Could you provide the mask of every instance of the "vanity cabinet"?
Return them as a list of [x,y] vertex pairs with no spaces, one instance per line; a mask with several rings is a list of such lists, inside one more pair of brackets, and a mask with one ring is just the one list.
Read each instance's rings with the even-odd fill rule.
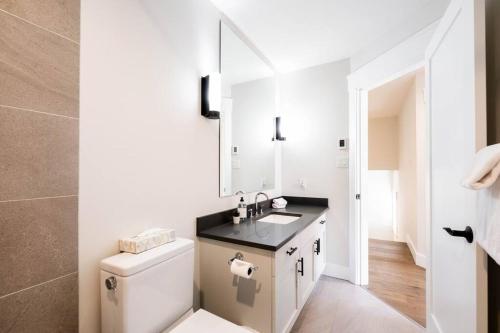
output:
[[[289,270],[284,274],[278,269],[275,281],[276,285],[277,295],[275,306],[276,310],[275,332],[288,332],[292,327],[300,311],[307,301],[316,283],[323,271],[325,266],[325,237],[326,217],[323,215],[309,226],[277,252],[275,261],[278,266],[284,261],[287,255]],[[286,284],[281,281],[285,279],[289,279]],[[292,255],[288,255],[295,249],[296,249]],[[293,303],[293,307],[291,304],[284,304],[288,302]]]
[[[209,239],[200,238],[199,243],[200,277],[200,304],[204,309],[239,325],[249,326],[262,333],[285,333],[290,331],[301,310],[311,293],[325,266],[325,235],[326,217],[322,215],[284,245],[276,251],[271,251]],[[259,268],[250,279],[239,278],[230,273],[228,260],[234,256],[237,251],[243,255],[243,260],[251,262]]]

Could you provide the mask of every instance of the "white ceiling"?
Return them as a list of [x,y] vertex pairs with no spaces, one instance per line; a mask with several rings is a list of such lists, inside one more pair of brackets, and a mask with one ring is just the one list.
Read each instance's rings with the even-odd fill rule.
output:
[[368,112],[369,118],[391,117],[398,116],[401,110],[402,110],[410,89],[415,79],[418,72],[423,72],[423,69],[418,71],[410,73],[374,89],[369,92],[368,101]]
[[409,20],[418,17],[418,13],[428,11],[439,12],[440,17],[449,0],[293,0],[211,0],[215,5],[253,42],[274,65],[278,71],[284,72],[347,58],[380,39]]

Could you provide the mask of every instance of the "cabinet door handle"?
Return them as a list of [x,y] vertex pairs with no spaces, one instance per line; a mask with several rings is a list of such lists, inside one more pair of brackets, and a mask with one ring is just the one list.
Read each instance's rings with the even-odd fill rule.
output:
[[291,249],[285,252],[290,256],[299,248],[297,247],[293,247],[295,248],[289,248]]
[[321,246],[320,242],[320,238],[318,238],[314,243],[316,247],[314,251],[317,254],[315,255],[319,255],[321,251],[320,246]]
[[299,264],[300,262],[300,269],[297,271],[302,274],[300,275],[303,276],[304,276],[304,259],[302,256],[298,261]]
[[320,224],[325,224],[326,222],[326,220],[322,220],[321,219]]

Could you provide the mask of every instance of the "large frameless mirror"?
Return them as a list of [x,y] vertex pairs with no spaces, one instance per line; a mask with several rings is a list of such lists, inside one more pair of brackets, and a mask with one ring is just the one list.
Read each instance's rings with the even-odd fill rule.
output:
[[222,101],[220,120],[220,196],[230,196],[239,191],[251,192],[274,189],[275,185],[275,151],[273,139],[274,118],[276,111],[276,93],[275,74],[272,68],[246,43],[227,25],[221,21],[221,55]]

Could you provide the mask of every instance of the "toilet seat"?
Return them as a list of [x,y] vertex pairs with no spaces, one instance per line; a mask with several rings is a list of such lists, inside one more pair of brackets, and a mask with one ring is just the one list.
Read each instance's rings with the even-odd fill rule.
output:
[[191,316],[186,319],[172,330],[169,333],[196,333],[200,332],[209,333],[245,333],[256,332],[256,331],[239,326],[202,309],[200,309]]

